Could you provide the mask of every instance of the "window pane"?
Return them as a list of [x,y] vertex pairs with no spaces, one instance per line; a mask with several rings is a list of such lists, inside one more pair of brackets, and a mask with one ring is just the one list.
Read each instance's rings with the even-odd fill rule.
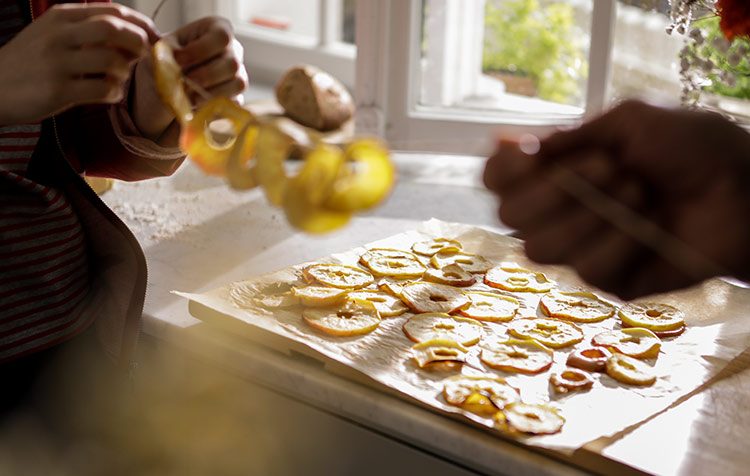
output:
[[343,0],[343,2],[341,32],[341,38],[344,43],[355,44],[355,18],[356,0]]
[[580,115],[585,105],[588,50],[592,4],[591,0],[423,0],[423,13],[420,105],[429,106],[504,111],[525,114]]
[[684,41],[680,35],[667,35],[666,30],[670,22],[668,1],[663,0],[619,0],[613,50],[612,81],[610,93],[613,101],[629,98],[639,98],[658,101],[677,102],[680,97],[679,70],[679,52]]
[[260,28],[285,32],[317,39],[319,35],[320,0],[242,0],[236,2],[239,18],[241,22]]

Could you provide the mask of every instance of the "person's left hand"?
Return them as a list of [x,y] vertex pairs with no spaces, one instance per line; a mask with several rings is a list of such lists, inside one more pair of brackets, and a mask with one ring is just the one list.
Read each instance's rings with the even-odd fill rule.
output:
[[[231,24],[225,19],[217,17],[206,17],[186,25],[171,33],[179,46],[174,52],[176,61],[182,66],[185,75],[213,96],[226,96],[241,102],[242,94],[249,82],[243,61],[243,48],[234,36]],[[179,127],[170,127],[174,122],[174,115],[162,102],[156,90],[151,59],[142,60],[136,67],[135,76],[134,96],[131,100],[131,111],[135,124],[144,136],[166,145],[176,144]],[[206,100],[193,91],[188,91],[194,104],[198,105]],[[165,134],[168,128],[172,130],[169,134]]]

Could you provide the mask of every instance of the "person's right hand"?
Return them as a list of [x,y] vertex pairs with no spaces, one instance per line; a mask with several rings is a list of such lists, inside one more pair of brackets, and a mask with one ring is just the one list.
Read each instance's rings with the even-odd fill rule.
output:
[[97,3],[93,4],[61,4],[52,7],[0,49],[0,125],[19,124],[39,121],[77,105],[101,103],[115,103],[121,100],[125,92],[123,86],[130,76],[133,64],[149,52],[149,47],[159,36],[152,21],[142,14],[120,5]]

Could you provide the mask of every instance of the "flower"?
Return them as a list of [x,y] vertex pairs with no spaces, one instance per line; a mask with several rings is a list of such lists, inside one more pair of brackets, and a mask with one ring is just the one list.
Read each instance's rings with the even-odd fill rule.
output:
[[716,5],[716,10],[721,19],[720,26],[727,39],[731,41],[736,37],[746,37],[750,38],[750,3],[746,0],[717,0]]

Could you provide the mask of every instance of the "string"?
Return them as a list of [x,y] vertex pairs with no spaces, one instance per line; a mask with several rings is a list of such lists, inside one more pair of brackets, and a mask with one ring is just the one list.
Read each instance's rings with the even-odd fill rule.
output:
[[155,9],[152,15],[151,16],[152,21],[155,21],[156,18],[162,8],[166,3],[169,0],[161,0]]

